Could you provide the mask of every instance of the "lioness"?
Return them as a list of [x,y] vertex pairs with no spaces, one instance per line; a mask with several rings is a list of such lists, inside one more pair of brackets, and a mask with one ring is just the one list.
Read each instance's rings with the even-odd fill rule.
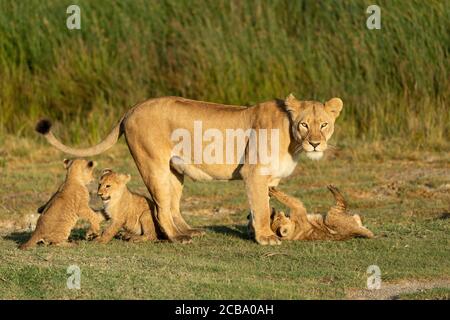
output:
[[[270,196],[276,199],[286,206],[290,209],[290,216],[288,217],[281,211],[273,211],[271,218],[271,228],[281,239],[292,240],[346,240],[355,237],[373,238],[374,236],[372,232],[362,225],[361,217],[357,214],[351,215],[347,212],[347,207],[346,202],[342,195],[336,187],[331,185],[327,188],[333,193],[336,203],[328,212],[325,217],[319,214],[307,214],[302,202],[274,188],[269,189]],[[248,227],[251,231],[251,220]]]
[[143,196],[130,192],[126,184],[131,180],[131,176],[114,172],[109,169],[105,169],[100,177],[98,189],[98,196],[103,200],[105,214],[112,220],[110,224],[100,237],[95,240],[100,243],[107,243],[123,228],[127,233],[125,237],[132,242],[139,242],[152,240],[156,240],[158,236],[154,221],[154,203]]
[[103,219],[101,215],[94,212],[89,206],[89,193],[86,185],[93,181],[93,170],[96,164],[95,162],[80,159],[72,160],[64,159],[64,166],[67,171],[66,179],[55,194],[51,198],[47,204],[42,207],[42,214],[39,218],[35,229],[30,239],[19,247],[21,249],[27,249],[32,247],[41,241],[47,244],[66,246],[70,245],[68,238],[78,219],[84,219],[90,222],[90,228],[87,233],[88,236],[94,235],[98,235],[100,231],[100,224]]
[[[71,148],[61,143],[52,133],[50,120],[42,120],[37,123],[36,130],[45,136],[49,143],[66,153],[82,157],[98,155],[113,146],[121,135],[125,136],[127,144],[145,184],[156,204],[156,216],[159,224],[170,241],[190,242],[192,236],[198,232],[189,227],[180,214],[180,202],[185,176],[194,173],[195,179],[214,180],[244,180],[251,210],[254,214],[255,240],[261,244],[281,244],[279,239],[270,228],[270,211],[268,197],[268,187],[278,185],[280,179],[289,176],[294,170],[300,153],[304,151],[309,158],[319,159],[327,148],[327,141],[333,134],[335,120],[342,110],[343,102],[338,98],[333,98],[324,104],[314,101],[299,101],[291,94],[284,100],[273,100],[249,107],[225,105],[185,99],[178,97],[166,97],[148,100],[135,106],[124,115],[105,140],[93,147],[82,149]],[[271,153],[277,161],[266,162],[258,150],[256,161],[251,161],[254,155],[253,142],[263,140],[268,134],[267,154]],[[202,161],[203,151],[207,152],[212,143],[218,146],[216,155],[227,155],[227,161]],[[181,174],[169,164],[173,157],[181,157],[185,170]],[[180,148],[180,144],[194,135],[193,143],[186,149]],[[205,139],[195,138],[199,127],[200,135],[204,132]],[[221,143],[217,139],[227,136],[227,143]],[[244,137],[239,138],[239,133],[245,133]],[[228,142],[232,142],[231,148]]]

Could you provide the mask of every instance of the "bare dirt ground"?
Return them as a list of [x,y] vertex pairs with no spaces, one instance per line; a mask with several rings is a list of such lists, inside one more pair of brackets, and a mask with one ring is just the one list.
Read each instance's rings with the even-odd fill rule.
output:
[[382,283],[381,287],[380,289],[372,290],[365,289],[361,290],[350,290],[347,294],[348,299],[365,300],[394,300],[399,299],[401,295],[406,294],[414,293],[437,288],[443,288],[450,289],[450,279],[438,279],[436,280],[421,280],[411,280],[413,281],[404,280],[397,283]]

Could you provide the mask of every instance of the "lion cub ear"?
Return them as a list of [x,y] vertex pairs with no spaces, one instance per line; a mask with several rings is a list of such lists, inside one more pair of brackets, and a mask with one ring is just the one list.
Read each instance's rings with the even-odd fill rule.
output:
[[339,98],[336,97],[331,99],[325,103],[325,111],[326,111],[331,114],[334,118],[335,119],[338,117],[343,107],[343,101]]
[[102,170],[101,175],[100,177],[106,176],[105,175],[110,173],[113,172],[112,169],[108,168],[106,168]]
[[291,115],[292,119],[295,119],[298,113],[298,111],[301,106],[301,102],[291,93],[290,93],[284,102],[285,102],[285,110]]
[[88,161],[87,166],[89,168],[95,168],[97,166],[97,162],[95,161]]
[[64,168],[67,169],[68,169],[73,162],[73,160],[69,159],[65,159],[63,160]]
[[125,184],[129,182],[131,179],[131,175],[129,174],[123,174],[125,175],[120,175],[122,176],[122,180],[123,180]]

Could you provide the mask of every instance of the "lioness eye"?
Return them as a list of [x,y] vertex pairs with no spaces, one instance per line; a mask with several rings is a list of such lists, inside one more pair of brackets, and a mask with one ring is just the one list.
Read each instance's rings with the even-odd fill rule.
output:
[[327,124],[326,122],[322,124],[321,127],[322,128],[326,127],[328,124],[328,122]]
[[307,123],[303,122],[302,121],[301,125],[306,128],[308,128],[308,127]]
[[110,188],[112,186],[110,185],[106,185],[106,188]]

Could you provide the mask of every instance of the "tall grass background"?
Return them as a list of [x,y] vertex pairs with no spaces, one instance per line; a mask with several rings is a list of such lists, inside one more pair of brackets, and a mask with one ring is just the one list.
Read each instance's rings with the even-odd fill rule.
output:
[[[230,104],[249,105],[274,98],[281,98],[293,91],[298,98],[326,100],[337,95],[343,99],[345,107],[337,132],[339,138],[375,140],[403,138],[413,146],[442,146],[448,141],[450,117],[450,1],[380,0],[382,30],[366,29],[367,8],[374,1],[242,0],[105,1],[57,0],[0,0],[0,137],[12,135],[34,137],[33,128],[37,119],[44,116],[57,120],[57,132],[68,142],[85,144],[101,140],[126,109],[138,102],[153,97],[172,95]],[[66,8],[77,3],[81,9],[81,30],[67,30],[66,25]]]

